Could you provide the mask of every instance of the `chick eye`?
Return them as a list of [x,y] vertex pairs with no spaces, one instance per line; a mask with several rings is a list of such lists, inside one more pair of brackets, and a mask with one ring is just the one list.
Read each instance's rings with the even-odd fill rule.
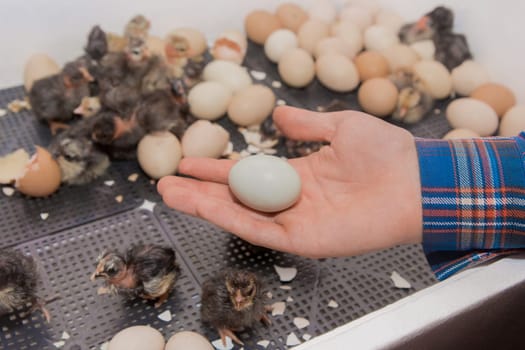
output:
[[116,269],[113,267],[109,267],[111,268],[106,269],[106,273],[109,275],[112,275],[116,273]]
[[141,51],[139,50],[141,49],[136,48],[132,50],[132,53],[135,55],[139,55]]

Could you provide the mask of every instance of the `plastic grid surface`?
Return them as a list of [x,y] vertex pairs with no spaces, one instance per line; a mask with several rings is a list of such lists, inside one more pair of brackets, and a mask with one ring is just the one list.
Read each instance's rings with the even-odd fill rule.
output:
[[[69,350],[97,349],[120,329],[137,324],[149,324],[161,331],[166,338],[180,330],[195,330],[213,340],[218,338],[217,332],[202,324],[199,319],[200,283],[225,265],[253,269],[263,278],[272,297],[270,302],[285,301],[287,306],[284,315],[271,317],[274,325],[267,327],[262,325],[238,334],[246,343],[244,349],[262,349],[256,342],[269,339],[268,349],[285,349],[287,335],[293,331],[300,339],[305,334],[316,336],[404,297],[436,282],[428,266],[420,246],[402,246],[362,256],[336,259],[312,260],[252,246],[206,222],[168,209],[161,203],[154,184],[140,169],[135,161],[115,161],[103,178],[85,186],[63,186],[49,198],[32,199],[17,193],[11,197],[0,194],[3,230],[0,236],[0,247],[13,247],[33,256],[38,263],[42,279],[39,294],[45,298],[62,297],[47,306],[53,317],[51,324],[46,324],[40,312],[21,312],[0,318],[0,349],[54,349],[64,330],[71,336],[62,348]],[[157,310],[150,302],[97,295],[97,285],[89,281],[96,257],[103,248],[111,247],[124,250],[132,243],[141,241],[172,245],[177,251],[182,273],[168,302]],[[253,79],[272,88],[278,98],[290,105],[316,110],[337,98],[359,111],[355,93],[339,94],[328,91],[316,81],[304,89],[291,89],[283,83],[280,88],[271,84],[279,80],[276,65],[265,59],[260,47],[250,44],[245,64],[250,70],[267,74],[262,80]],[[22,147],[33,153],[35,143],[46,147],[51,137],[46,126],[37,122],[29,110],[0,117],[0,156]],[[406,128],[417,137],[440,138],[450,129],[444,117],[447,101],[437,103],[436,109],[420,123]],[[243,137],[227,118],[217,121],[229,131],[235,150],[240,151],[246,146]],[[25,97],[23,87],[0,90],[0,108],[7,109],[8,102]],[[273,265],[297,267],[298,275],[291,283],[280,283]],[[394,269],[409,281],[413,288],[407,290],[395,288],[389,276]],[[293,325],[293,317],[306,317],[311,324],[301,331]],[[158,202],[153,213],[139,207],[144,200]],[[168,308],[174,316],[171,322],[162,321],[156,317]],[[136,182],[128,182],[128,176],[134,173],[139,175]],[[331,299],[339,303],[337,308],[327,307]],[[120,204],[114,199],[117,195],[124,196]],[[45,221],[40,216],[41,212],[50,214]],[[106,181],[114,181],[110,187]]]

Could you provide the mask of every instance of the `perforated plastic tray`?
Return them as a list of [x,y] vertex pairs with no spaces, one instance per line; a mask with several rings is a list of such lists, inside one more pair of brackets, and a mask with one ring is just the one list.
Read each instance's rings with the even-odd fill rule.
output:
[[[213,340],[218,338],[217,331],[203,325],[199,318],[200,286],[203,280],[225,266],[235,266],[256,271],[262,276],[271,295],[271,302],[286,301],[287,307],[284,315],[272,317],[273,325],[269,327],[259,325],[238,335],[246,342],[245,349],[263,349],[256,342],[269,339],[268,349],[285,349],[287,335],[292,331],[300,338],[306,334],[316,336],[382,307],[436,282],[419,245],[402,246],[363,256],[335,259],[312,260],[253,246],[206,222],[177,212],[165,207],[155,189],[155,183],[149,180],[134,161],[113,162],[107,174],[90,185],[63,187],[49,198],[33,199],[17,193],[11,197],[0,194],[0,215],[2,227],[0,247],[13,247],[33,256],[38,263],[42,278],[39,294],[46,298],[61,295],[59,299],[47,305],[53,319],[48,325],[38,311],[28,315],[23,312],[0,318],[0,349],[57,349],[53,343],[59,341],[64,331],[71,335],[62,348],[69,350],[97,349],[120,329],[133,325],[148,324],[160,330],[166,338],[180,330],[194,330]],[[151,303],[141,300],[128,301],[119,296],[97,295],[98,285],[89,280],[97,256],[103,248],[125,249],[135,242],[150,242],[169,245],[176,249],[182,271],[174,292],[160,309],[155,309]],[[265,59],[260,47],[251,44],[245,64],[251,70],[266,72],[266,78],[255,82],[270,86],[277,96],[288,104],[315,110],[337,98],[359,110],[354,93],[334,94],[315,82],[303,90],[272,86],[272,82],[279,81],[276,66]],[[47,127],[37,122],[29,110],[0,117],[0,156],[22,147],[32,152],[35,145],[47,146],[51,138]],[[447,102],[441,102],[427,118],[409,129],[415,136],[438,138],[450,129],[442,113]],[[298,275],[292,282],[284,284],[279,281],[273,265],[297,267]],[[18,87],[0,91],[0,108],[5,108],[11,100],[24,98],[23,88]],[[245,148],[244,140],[235,127],[226,117],[218,121],[229,130],[236,150]],[[413,285],[409,290],[395,288],[389,276],[395,269]],[[310,327],[299,331],[293,324],[293,317],[304,317],[310,320]],[[168,309],[173,315],[172,321],[164,322],[156,316]],[[144,199],[157,203],[153,211],[141,208]],[[126,178],[133,173],[139,173],[138,181],[132,183]],[[327,307],[331,299],[337,302],[338,308]],[[124,199],[120,204],[114,199],[121,194]],[[50,214],[45,221],[40,216],[41,212]],[[115,181],[111,187],[107,185],[108,180]]]

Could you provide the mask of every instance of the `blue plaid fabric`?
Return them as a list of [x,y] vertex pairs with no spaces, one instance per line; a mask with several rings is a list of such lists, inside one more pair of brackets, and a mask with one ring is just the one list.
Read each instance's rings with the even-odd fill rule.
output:
[[423,223],[423,248],[430,264],[438,279],[442,280],[463,269],[501,256],[510,254],[525,246],[525,133],[521,133],[517,138],[500,138],[496,137],[458,140],[442,140],[416,139],[420,170],[422,193]]

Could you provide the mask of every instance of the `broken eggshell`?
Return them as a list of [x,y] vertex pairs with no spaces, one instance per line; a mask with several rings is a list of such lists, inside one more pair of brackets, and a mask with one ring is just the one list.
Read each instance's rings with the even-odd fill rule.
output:
[[61,173],[58,164],[47,150],[36,145],[36,153],[30,158],[26,150],[20,149],[4,157],[0,158],[0,183],[8,184],[14,182],[16,188],[23,194],[34,197],[45,197],[53,193],[59,188],[61,181]]
[[215,59],[222,60],[231,61],[238,64],[241,64],[246,54],[247,48],[247,40],[244,34],[236,30],[229,30],[222,33],[217,37],[211,50],[212,55]]
[[184,157],[200,157],[219,158],[223,153],[228,145],[229,139],[229,133],[224,128],[219,125],[206,120],[198,120],[191,125],[185,132],[181,140],[182,148],[182,153]]
[[34,82],[34,81],[56,74],[60,72],[60,67],[55,60],[46,54],[42,53],[36,53],[29,57],[25,64],[23,77],[24,81],[24,86],[27,92],[30,90]]

